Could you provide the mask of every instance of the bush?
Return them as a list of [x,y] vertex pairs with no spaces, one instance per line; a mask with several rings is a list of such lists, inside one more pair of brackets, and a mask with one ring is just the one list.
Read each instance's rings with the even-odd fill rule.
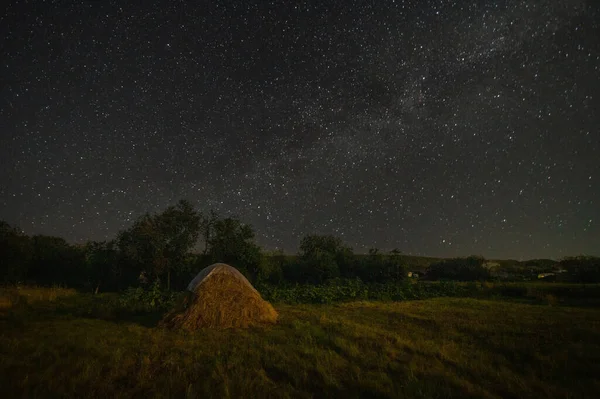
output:
[[158,279],[147,289],[140,287],[135,288],[131,287],[122,292],[118,299],[121,306],[132,311],[143,311],[168,310],[175,306],[179,292],[165,291],[161,289],[160,281]]

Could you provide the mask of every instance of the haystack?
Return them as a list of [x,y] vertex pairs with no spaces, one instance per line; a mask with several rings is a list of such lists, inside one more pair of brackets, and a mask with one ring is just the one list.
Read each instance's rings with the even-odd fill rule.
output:
[[194,330],[205,327],[222,328],[238,328],[276,322],[278,315],[272,305],[263,299],[260,294],[238,270],[231,266],[222,263],[218,263],[207,267],[200,271],[187,287],[187,291],[177,308],[165,315],[160,325],[169,328],[180,328],[188,330]]

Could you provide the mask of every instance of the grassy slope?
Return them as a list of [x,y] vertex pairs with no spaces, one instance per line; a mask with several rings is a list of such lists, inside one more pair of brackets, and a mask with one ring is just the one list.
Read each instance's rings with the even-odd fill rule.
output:
[[8,397],[145,397],[149,395],[167,397],[400,397],[420,398],[453,397],[515,398],[530,397],[594,397],[600,390],[600,310],[520,304],[508,302],[445,298],[396,303],[354,303],[326,306],[277,306],[281,316],[279,325],[264,330],[228,331],[205,330],[191,335],[152,328],[152,319],[125,320],[113,317],[110,310],[84,317],[74,317],[91,299],[82,295],[70,295],[53,301],[4,301],[0,314],[0,385]]

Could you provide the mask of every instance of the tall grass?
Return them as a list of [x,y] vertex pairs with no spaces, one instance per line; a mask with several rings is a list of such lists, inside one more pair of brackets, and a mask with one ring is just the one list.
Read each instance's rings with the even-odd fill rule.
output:
[[[595,398],[600,389],[600,310],[567,307],[535,306],[507,301],[449,297],[399,302],[373,302],[361,301],[315,305],[276,305],[281,321],[271,328],[240,330],[203,330],[193,333],[156,329],[156,322],[144,317],[147,310],[120,315],[124,305],[118,295],[77,294],[33,303],[26,307],[14,307],[0,317],[0,381],[3,397],[156,397],[217,398],[238,397],[306,398],[318,397],[370,398],[510,398],[533,397],[558,398]],[[492,285],[482,288],[492,290],[497,287]]]
[[52,301],[62,298],[72,296],[77,294],[77,290],[57,286],[51,287],[25,286],[0,286],[0,310],[5,310],[20,304],[32,304],[37,302]]

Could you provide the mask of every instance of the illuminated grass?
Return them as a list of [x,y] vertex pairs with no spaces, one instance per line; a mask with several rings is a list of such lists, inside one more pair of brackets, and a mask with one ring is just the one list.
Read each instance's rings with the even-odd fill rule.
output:
[[[278,325],[265,329],[215,331],[203,330],[196,333],[170,332],[151,327],[159,315],[148,314],[126,318],[110,312],[111,298],[78,295],[56,299],[50,303],[34,303],[26,307],[15,306],[0,318],[0,387],[11,397],[296,397],[396,397],[419,398],[459,397],[508,398],[535,397],[565,398],[572,397],[594,397],[600,390],[600,310],[557,306],[547,306],[461,298],[442,298],[395,303],[355,302],[333,305],[277,305],[281,320]],[[106,308],[96,306],[87,310],[96,301],[106,303]]]
[[9,287],[0,287],[0,312],[5,311],[19,304],[32,304],[38,302],[54,301],[58,298],[72,296],[77,294],[77,290],[59,287],[51,287],[19,286],[11,286]]

